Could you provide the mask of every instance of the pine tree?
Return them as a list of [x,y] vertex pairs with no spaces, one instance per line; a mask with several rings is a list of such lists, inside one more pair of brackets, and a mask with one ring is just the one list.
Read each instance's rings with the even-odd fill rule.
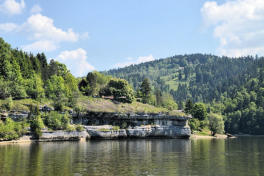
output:
[[150,83],[148,78],[145,78],[142,83],[140,87],[140,89],[142,96],[142,102],[144,103],[148,103],[150,99],[150,95],[151,91]]
[[193,104],[191,100],[189,99],[188,99],[185,105],[184,112],[187,112],[185,113],[191,114],[191,112],[193,108]]

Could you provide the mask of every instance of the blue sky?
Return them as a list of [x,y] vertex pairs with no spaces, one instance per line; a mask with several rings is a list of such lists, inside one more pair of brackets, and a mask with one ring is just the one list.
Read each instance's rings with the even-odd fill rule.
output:
[[98,0],[80,0],[76,1],[68,0],[0,0],[0,36],[13,46],[35,53],[44,51],[48,58],[53,58],[66,64],[75,76],[81,76],[86,75],[88,71],[95,70],[100,71],[148,61],[178,54],[203,53],[209,53],[218,55],[237,56],[252,54],[263,55],[264,51],[263,38],[264,30],[264,4],[262,0],[219,0],[215,1],[197,0]]

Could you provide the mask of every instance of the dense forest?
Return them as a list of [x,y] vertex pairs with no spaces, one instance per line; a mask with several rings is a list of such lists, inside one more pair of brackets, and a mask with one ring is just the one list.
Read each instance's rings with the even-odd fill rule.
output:
[[145,78],[150,79],[153,90],[157,90],[171,95],[177,103],[180,109],[184,108],[184,102],[190,99],[193,102],[204,102],[207,106],[207,112],[220,113],[224,116],[225,124],[225,131],[231,133],[264,134],[264,112],[263,108],[264,102],[264,58],[252,57],[251,56],[238,58],[220,57],[212,55],[196,54],[190,55],[178,55],[163,59],[117,69],[110,70],[105,73],[113,76],[126,79],[137,90],[140,82]]

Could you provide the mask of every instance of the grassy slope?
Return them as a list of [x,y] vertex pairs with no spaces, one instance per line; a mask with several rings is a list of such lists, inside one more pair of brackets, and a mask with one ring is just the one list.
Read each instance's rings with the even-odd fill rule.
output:
[[[183,116],[186,114],[175,111],[169,111],[168,109],[160,107],[156,107],[148,104],[144,104],[139,102],[134,102],[130,104],[126,103],[116,103],[110,100],[108,100],[100,98],[95,98],[83,96],[82,96],[78,98],[77,102],[77,106],[79,106],[83,111],[87,111],[108,112],[130,113],[168,113],[171,115],[179,115]],[[31,99],[24,99],[20,100],[13,100],[12,103],[13,105],[11,109],[16,111],[20,110],[25,111],[29,111],[29,105],[35,105],[42,106],[47,105],[52,107],[52,101],[48,99],[43,99],[39,101],[38,101]],[[0,100],[0,108],[3,104],[7,103],[7,100]],[[64,108],[66,109],[70,109],[72,108],[66,107]]]
[[140,102],[134,102],[130,104],[126,103],[116,103],[110,100],[107,100],[99,98],[83,97],[79,97],[77,105],[79,106],[83,109],[85,110],[94,111],[114,112],[118,112],[122,113],[127,112],[140,112],[151,113],[168,112],[168,110],[164,108],[156,107],[151,105],[139,103]]
[[[23,99],[19,100],[13,100],[12,102],[12,106],[11,110],[17,111],[20,110],[25,111],[29,111],[29,106],[32,105],[36,106],[37,105],[41,106],[45,105],[52,106],[52,101],[47,99],[43,99],[39,101],[38,101],[31,99]],[[7,103],[9,101],[5,100],[1,100],[0,98],[0,110],[2,106],[2,105]]]

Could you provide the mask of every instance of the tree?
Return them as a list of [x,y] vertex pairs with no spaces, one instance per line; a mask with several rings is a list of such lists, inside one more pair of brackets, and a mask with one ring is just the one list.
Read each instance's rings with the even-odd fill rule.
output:
[[224,122],[222,116],[217,114],[209,114],[208,118],[209,120],[209,128],[211,132],[212,136],[213,136],[217,133],[223,133],[224,131]]
[[42,119],[40,115],[36,115],[38,116],[32,116],[31,120],[30,121],[30,127],[32,134],[33,132],[34,137],[39,138],[42,134],[42,130],[41,132],[42,128],[44,128],[45,127]]
[[163,95],[162,98],[162,106],[168,109],[169,110],[176,110],[178,109],[178,105],[177,104],[173,99],[173,97],[169,94],[167,93]]
[[206,119],[207,115],[207,113],[205,105],[202,103],[195,103],[191,111],[191,115],[195,118],[200,119],[198,120],[202,120]]
[[185,105],[184,112],[190,114],[191,114],[193,108],[193,104],[191,100],[189,99],[188,99]]
[[45,96],[45,92],[43,87],[43,83],[41,77],[38,75],[34,74],[33,73],[32,78],[28,79],[25,81],[26,87],[26,91],[29,96],[34,99],[43,98]]
[[162,105],[162,94],[160,90],[161,89],[156,89],[155,91],[156,105],[158,106]]
[[10,96],[11,96],[11,92],[9,84],[11,82],[7,81],[6,81],[0,77],[0,99],[4,99]]
[[88,84],[86,85],[88,86],[87,89],[87,94],[88,96],[93,95],[97,94],[96,93],[97,83],[97,77],[96,73],[90,72],[87,74],[86,80]]
[[116,101],[122,102],[133,103],[131,102],[135,99],[134,95],[133,90],[126,80],[122,79],[111,79],[107,85],[106,87],[101,89],[100,94],[102,96],[108,96],[112,95]]
[[63,77],[62,76],[58,76],[54,75],[47,81],[46,88],[46,95],[48,98],[55,99],[59,97],[63,97],[62,98],[66,96],[66,90]]
[[147,78],[145,78],[142,83],[140,87],[141,94],[142,98],[142,102],[144,103],[148,103],[150,98],[151,89],[149,79]]

